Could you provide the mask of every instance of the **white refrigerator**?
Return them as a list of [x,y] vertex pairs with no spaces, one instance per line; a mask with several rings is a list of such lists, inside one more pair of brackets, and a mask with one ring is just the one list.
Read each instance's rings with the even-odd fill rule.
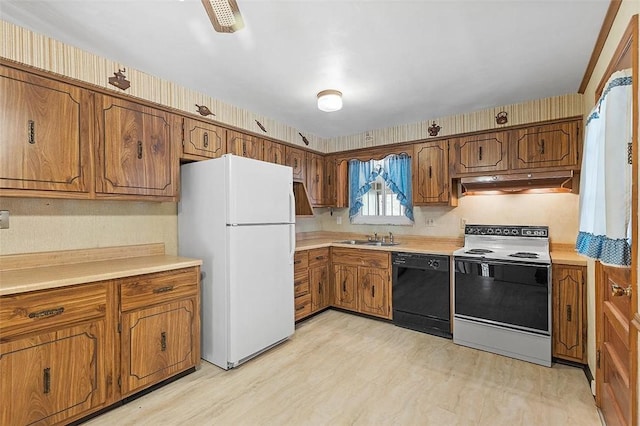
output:
[[228,154],[219,158],[181,165],[181,199],[178,205],[178,249],[180,255],[202,259],[202,358],[224,369],[233,368],[290,337],[294,332],[294,302],[293,261],[295,246],[295,205],[293,191],[292,168]]

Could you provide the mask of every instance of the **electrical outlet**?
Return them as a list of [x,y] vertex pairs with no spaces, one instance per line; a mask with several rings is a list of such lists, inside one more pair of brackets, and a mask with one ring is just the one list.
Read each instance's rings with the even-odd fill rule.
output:
[[467,219],[465,218],[461,218],[460,221],[460,229],[463,229],[464,231],[467,221]]
[[0,229],[9,229],[9,211],[7,210],[0,210]]
[[433,218],[426,218],[425,222],[425,226],[428,227],[435,227],[435,219]]
[[336,221],[337,225],[341,225],[342,223],[342,218],[341,216],[337,216],[336,219]]

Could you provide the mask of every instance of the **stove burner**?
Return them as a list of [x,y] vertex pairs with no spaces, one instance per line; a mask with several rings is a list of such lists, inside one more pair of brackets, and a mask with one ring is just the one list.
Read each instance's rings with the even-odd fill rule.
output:
[[465,253],[470,254],[483,254],[492,253],[493,251],[493,250],[477,248],[476,249],[472,249],[465,251]]
[[509,254],[510,257],[523,258],[527,258],[536,259],[540,256],[538,254],[529,252],[515,252],[517,253]]

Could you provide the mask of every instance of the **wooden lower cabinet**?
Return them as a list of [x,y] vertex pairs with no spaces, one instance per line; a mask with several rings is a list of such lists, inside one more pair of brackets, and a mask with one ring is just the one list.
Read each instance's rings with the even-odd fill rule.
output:
[[67,424],[111,405],[129,395],[197,365],[200,361],[200,323],[199,266],[170,271],[0,297],[0,415],[0,424],[9,426],[32,424],[44,425]]
[[295,296],[294,307],[295,319],[296,321],[306,317],[312,313],[309,276],[308,251],[300,251],[295,253],[294,260],[294,298]]
[[553,342],[552,349],[553,357],[586,364],[586,336],[587,332],[586,303],[584,284],[586,277],[586,267],[578,266],[555,264],[552,270],[552,326]]
[[85,324],[37,334],[0,345],[0,417],[0,425],[56,424],[103,406],[106,400],[106,365],[105,324],[103,319]]
[[200,331],[193,326],[197,323],[195,316],[199,314],[195,298],[192,298],[122,314],[121,372],[122,394],[126,396],[140,390],[197,364],[199,354],[195,346]]
[[388,319],[392,319],[391,296],[391,266],[389,253],[363,249],[354,249],[334,247],[332,250],[333,280],[334,299],[333,304],[338,307]]
[[333,281],[334,299],[333,304],[338,307],[355,311],[358,310],[358,266],[339,264],[333,264]]
[[331,293],[329,277],[329,248],[322,248],[318,249],[309,250],[309,279],[311,295],[311,307],[312,313],[319,311],[326,308],[331,305]]

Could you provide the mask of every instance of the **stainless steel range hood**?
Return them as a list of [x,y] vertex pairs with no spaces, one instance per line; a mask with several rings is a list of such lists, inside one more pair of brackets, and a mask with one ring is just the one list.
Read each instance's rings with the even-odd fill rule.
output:
[[485,176],[467,177],[461,178],[460,182],[464,193],[468,195],[490,191],[499,191],[505,193],[514,193],[532,190],[549,190],[549,192],[573,192],[574,181],[574,175],[573,171],[555,171],[553,172],[539,172],[521,173],[501,174]]

